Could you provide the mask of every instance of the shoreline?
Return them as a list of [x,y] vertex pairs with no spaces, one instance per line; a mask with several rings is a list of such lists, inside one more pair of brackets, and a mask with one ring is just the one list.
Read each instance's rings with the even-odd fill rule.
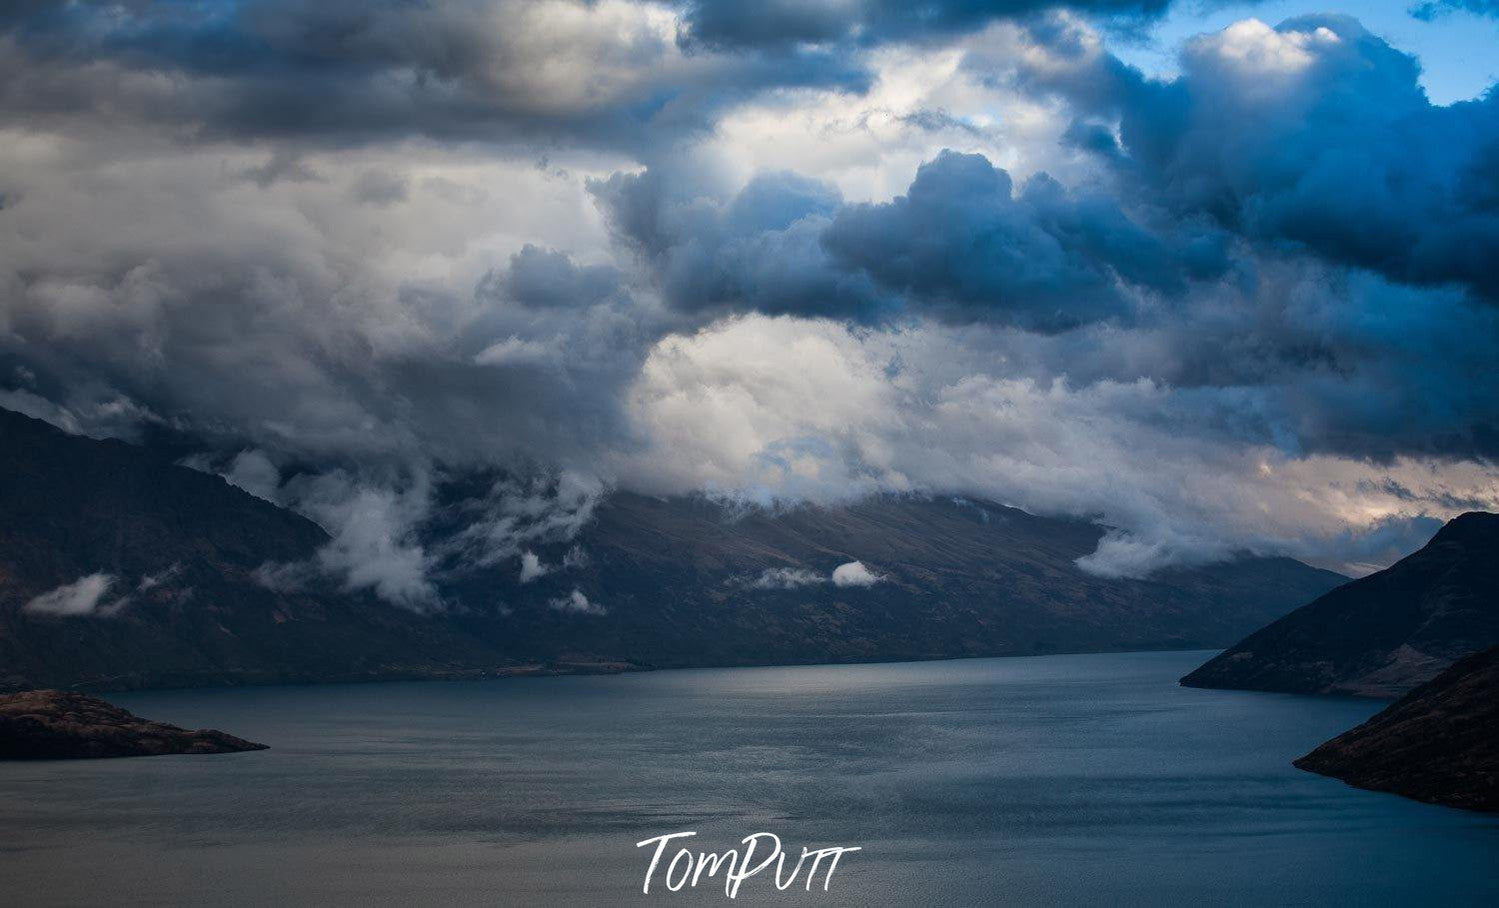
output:
[[1223,650],[1195,648],[1176,649],[1125,649],[1013,654],[970,655],[911,659],[876,659],[852,661],[720,663],[656,666],[609,662],[534,663],[520,666],[422,674],[312,680],[274,680],[241,683],[78,689],[82,692],[104,695],[119,695],[280,688],[352,687],[386,683],[454,683],[666,673],[686,671],[710,671],[736,669],[825,668],[864,666],[892,666],[992,660],[1028,660],[1075,656],[1176,654],[1201,653],[1206,658]]

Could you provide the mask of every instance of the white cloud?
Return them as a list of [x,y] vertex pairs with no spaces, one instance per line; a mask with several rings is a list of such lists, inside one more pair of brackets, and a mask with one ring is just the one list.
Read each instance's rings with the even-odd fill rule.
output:
[[[528,479],[505,477],[495,482],[482,499],[470,503],[472,512],[466,526],[453,538],[444,542],[442,554],[461,558],[470,565],[489,566],[523,554],[523,545],[569,542],[593,519],[594,511],[607,492],[607,487],[597,476],[565,470],[554,474],[534,476]],[[586,563],[586,554],[579,549],[571,549],[564,557],[564,566],[571,567]]]
[[30,600],[23,608],[27,613],[61,616],[109,615],[121,608],[128,600],[122,600],[101,606],[101,601],[116,579],[113,575],[101,573],[87,575],[72,583],[63,585]]
[[318,564],[325,572],[341,579],[346,589],[371,589],[388,601],[417,610],[439,605],[436,589],[428,577],[429,557],[422,544],[415,540],[415,525],[429,510],[430,485],[425,474],[416,474],[402,491],[367,484],[339,470],[289,483],[286,491],[299,510],[315,519],[333,538],[315,555]]
[[178,575],[181,571],[181,563],[175,563],[157,574],[143,576],[137,586],[137,592],[147,592]]
[[521,565],[519,575],[519,583],[525,584],[551,572],[552,568],[544,563],[537,555],[529,551],[523,551],[520,557]]
[[1263,86],[1265,80],[1298,75],[1313,65],[1319,49],[1340,43],[1339,35],[1325,27],[1316,27],[1309,30],[1278,30],[1255,18],[1251,18],[1232,24],[1220,32],[1199,36],[1188,43],[1187,55],[1197,66],[1231,74],[1247,87]]
[[828,578],[811,570],[796,568],[769,568],[746,584],[751,589],[792,589],[826,583]]
[[870,87],[862,93],[823,88],[790,89],[759,97],[728,111],[697,153],[716,164],[730,183],[743,184],[755,174],[783,170],[830,181],[851,201],[885,201],[904,192],[916,167],[944,149],[981,153],[1022,179],[1042,169],[1066,181],[1092,173],[1093,164],[1060,142],[1071,118],[1056,100],[1025,93],[997,77],[996,68],[1012,68],[1015,57],[1024,50],[1025,30],[1003,21],[943,48],[926,43],[880,47],[862,57],[872,74]]
[[834,585],[844,588],[851,587],[866,587],[874,585],[885,578],[874,573],[859,560],[838,565],[832,573],[831,579]]
[[[1389,521],[1432,515],[1445,518],[1476,506],[1499,507],[1499,471],[1481,464],[1402,457],[1383,464],[1343,456],[1298,454],[1253,439],[1227,418],[1275,419],[1275,388],[1178,389],[1159,381],[1096,379],[1087,383],[1008,376],[1055,341],[1040,339],[1030,348],[1015,346],[1015,360],[995,355],[996,337],[975,332],[971,348],[958,330],[916,325],[898,333],[868,332],[821,321],[750,317],[728,320],[692,335],[668,337],[653,351],[630,400],[641,434],[652,442],[644,451],[616,460],[623,484],[663,492],[705,487],[756,501],[801,498],[834,503],[881,490],[972,494],[1041,514],[1083,516],[1117,528],[1079,566],[1108,576],[1140,576],[1167,564],[1204,563],[1244,551],[1292,554],[1361,573],[1337,554],[1354,533],[1384,531]],[[1120,355],[1118,332],[1100,328],[1101,355]]]
[[[463,569],[492,566],[511,558],[520,558],[519,580],[523,584],[556,570],[523,544],[570,542],[588,522],[606,490],[596,477],[569,471],[521,479],[507,476],[496,481],[484,496],[459,503],[465,514],[459,528],[445,535],[423,536],[423,523],[433,514],[431,468],[417,463],[395,472],[362,477],[338,469],[316,475],[297,475],[278,488],[276,467],[259,451],[237,455],[225,478],[271,501],[289,507],[318,523],[333,538],[307,561],[262,564],[252,574],[256,583],[281,593],[303,590],[321,574],[333,577],[349,589],[370,589],[389,602],[419,611],[442,606],[432,576],[440,564],[459,564]],[[587,563],[587,554],[575,546],[564,555],[562,567],[577,567]],[[195,458],[190,467],[213,472],[212,463]]]
[[765,590],[788,590],[830,584],[840,587],[870,586],[885,579],[871,571],[861,562],[855,561],[839,565],[828,575],[804,568],[768,568],[752,579],[735,581],[747,588]]
[[236,455],[223,475],[225,480],[251,494],[268,501],[276,502],[281,479],[279,470],[264,452],[257,450],[247,450]]
[[569,595],[552,600],[548,603],[549,607],[560,612],[577,614],[601,616],[607,614],[608,610],[601,604],[592,601],[578,589],[574,589]]
[[880,448],[880,427],[898,416],[897,391],[885,377],[882,366],[848,329],[834,323],[758,316],[727,320],[695,334],[667,337],[653,349],[631,394],[631,406],[642,435],[652,440],[647,451],[622,459],[619,468],[628,484],[671,491],[694,488],[723,489],[754,497],[844,498],[900,484],[899,476],[849,471],[849,465]]
[[547,345],[539,342],[527,340],[513,335],[492,345],[475,355],[474,362],[481,365],[531,364],[543,363],[555,356],[555,352]]

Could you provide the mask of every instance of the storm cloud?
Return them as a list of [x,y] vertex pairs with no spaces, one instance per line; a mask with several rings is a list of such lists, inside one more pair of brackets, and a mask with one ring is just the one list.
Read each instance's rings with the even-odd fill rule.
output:
[[1010,175],[981,155],[946,151],[919,167],[906,193],[888,202],[844,204],[837,188],[788,173],[761,174],[726,201],[703,196],[675,196],[660,173],[618,174],[592,187],[618,237],[652,269],[667,303],[682,310],[826,316],[873,322],[922,314],[950,321],[997,321],[1043,331],[1058,331],[1130,313],[1132,290],[1177,296],[1192,280],[1219,277],[1229,266],[1223,235],[1215,230],[1153,231],[1140,225],[1104,194],[1071,192],[1045,173],[1035,175],[1017,192]]
[[711,128],[716,111],[757,90],[783,85],[862,85],[863,75],[841,58],[813,52],[772,55],[685,53],[677,46],[678,25],[668,7],[617,0],[434,0],[430,2],[261,0],[200,4],[156,0],[128,3],[35,0],[0,14],[0,122],[81,126],[104,124],[163,127],[180,139],[271,139],[339,146],[420,136],[519,145],[563,141],[615,147],[643,147]]
[[1075,27],[1061,24],[1032,33],[1034,56],[1018,67],[1021,80],[1066,96],[1086,116],[1101,117],[1117,131],[1119,145],[1101,154],[1133,197],[1170,206],[1179,217],[1201,216],[1252,240],[1308,251],[1327,260],[1367,269],[1403,283],[1459,286],[1499,303],[1499,264],[1491,253],[1499,244],[1499,96],[1490,91],[1480,98],[1443,107],[1431,104],[1419,82],[1420,64],[1346,16],[1297,17],[1273,27],[1252,19],[1189,41],[1181,57],[1182,74],[1169,82],[1152,80],[1113,57]]
[[[1491,379],[1499,332],[1499,105],[1494,92],[1442,107],[1426,97],[1419,62],[1346,16],[1309,16],[1272,26],[1250,19],[1186,40],[1170,72],[1148,73],[1125,61],[1121,33],[1148,34],[1165,2],[760,5],[516,0],[315,4],[282,0],[192,4],[146,3],[25,2],[0,12],[0,402],[77,432],[149,442],[320,522],[333,540],[312,563],[266,566],[266,583],[299,583],[311,570],[417,609],[442,607],[439,579],[474,564],[540,577],[538,546],[563,546],[614,488],[715,495],[753,503],[840,501],[877,492],[984,495],[1034,511],[1099,519],[1114,529],[1084,567],[1114,576],[1262,550],[1360,571],[1390,560],[1455,510],[1499,506],[1499,390]],[[554,607],[583,616],[601,608],[580,592]]]

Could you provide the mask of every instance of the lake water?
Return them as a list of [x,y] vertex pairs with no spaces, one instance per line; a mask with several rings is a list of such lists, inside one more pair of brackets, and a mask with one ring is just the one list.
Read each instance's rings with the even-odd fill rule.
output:
[[975,660],[930,663],[679,671],[618,676],[141,693],[111,697],[141,715],[191,727],[211,726],[272,745],[270,751],[222,756],[0,765],[0,898],[9,904],[472,904],[501,905],[728,904],[720,884],[641,894],[649,853],[635,842],[670,832],[696,830],[695,849],[721,852],[752,832],[774,831],[795,854],[805,845],[859,845],[839,866],[829,889],[777,891],[765,873],[744,882],[737,901],[753,904],[889,905],[1078,904],[1499,904],[1499,821],[1363,791],[1293,769],[1290,760],[1377,710],[1372,702],[1182,689],[1174,681],[1210,653],[1148,653]]

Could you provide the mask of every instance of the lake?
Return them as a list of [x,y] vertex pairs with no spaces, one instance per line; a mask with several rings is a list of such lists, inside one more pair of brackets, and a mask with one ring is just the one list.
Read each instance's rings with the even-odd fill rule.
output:
[[1212,654],[1175,652],[992,659],[896,664],[703,670],[462,683],[406,683],[133,693],[109,698],[144,716],[190,727],[213,727],[272,745],[270,751],[222,756],[0,764],[0,890],[9,904],[470,904],[503,905],[729,904],[719,883],[667,893],[658,874],[648,897],[640,893],[650,855],[636,841],[693,829],[695,850],[724,851],[752,832],[775,832],[796,857],[803,846],[859,846],[841,861],[828,889],[777,891],[766,872],[743,883],[737,903],[966,906],[988,904],[1499,904],[1499,820],[1357,790],[1292,768],[1289,761],[1380,708],[1371,701],[1183,689],[1174,680]]

